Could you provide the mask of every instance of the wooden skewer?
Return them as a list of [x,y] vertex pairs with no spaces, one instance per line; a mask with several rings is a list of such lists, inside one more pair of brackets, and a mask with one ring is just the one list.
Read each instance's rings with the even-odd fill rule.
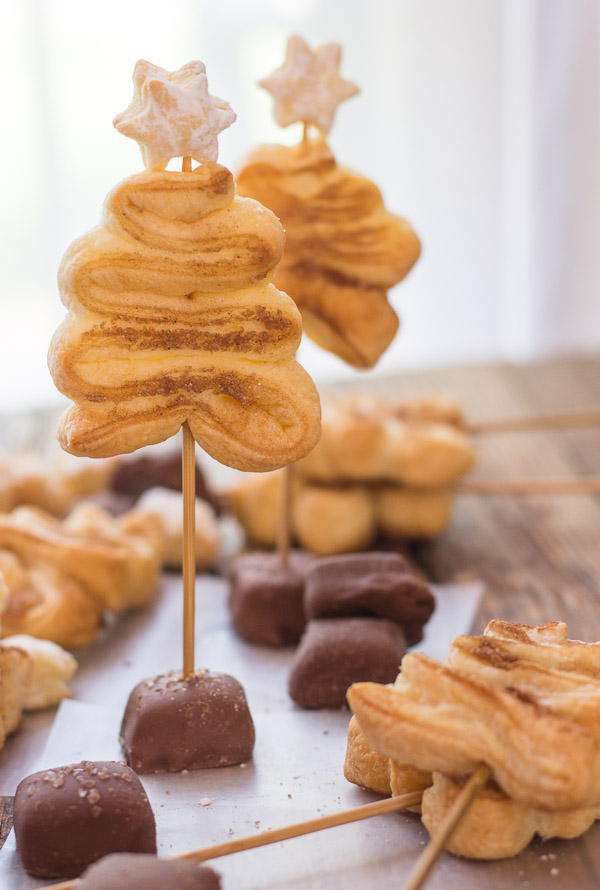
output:
[[[183,589],[183,672],[185,678],[194,674],[195,664],[195,581],[196,571],[195,548],[195,441],[187,421],[183,424],[182,469],[183,511],[183,552],[182,567]],[[191,157],[182,157],[182,172],[192,172]]]
[[80,879],[71,879],[58,884],[46,885],[39,890],[72,890],[80,885],[81,882]]
[[183,476],[183,558],[182,565],[183,587],[183,673],[186,678],[193,674],[195,666],[195,582],[196,571],[195,548],[195,441],[187,422],[183,426],[182,472]]
[[282,565],[286,566],[288,562],[289,554],[291,543],[292,510],[293,500],[292,495],[293,473],[292,465],[287,465],[283,470],[281,476],[281,486],[279,512],[277,534],[277,548],[280,560]]
[[307,151],[309,142],[309,138],[308,131],[309,126],[307,122],[304,122],[303,127],[303,133],[302,137],[301,144],[303,151]]
[[456,494],[475,495],[557,495],[600,494],[600,477],[584,477],[582,478],[560,479],[487,480],[465,480],[456,487]]
[[422,791],[415,791],[356,807],[339,813],[310,820],[283,828],[270,830],[246,837],[215,845],[176,857],[200,862],[297,837],[391,812],[395,812],[420,803],[422,796]]
[[590,427],[600,426],[600,410],[588,410],[590,411],[555,413],[509,418],[491,419],[467,424],[467,432],[473,435],[484,435],[501,433],[535,431]]
[[[215,845],[173,857],[174,860],[188,860],[203,862],[234,853],[290,839],[334,827],[401,810],[420,803],[423,791],[415,791],[356,807],[339,813],[310,820],[282,828],[261,832],[257,834]],[[58,884],[48,885],[40,890],[72,890],[80,884],[79,878]]]
[[491,774],[491,770],[487,765],[482,763],[476,769],[455,800],[453,805],[447,813],[439,829],[424,850],[409,875],[407,880],[401,890],[416,890],[420,887],[450,838],[479,792],[483,789]]

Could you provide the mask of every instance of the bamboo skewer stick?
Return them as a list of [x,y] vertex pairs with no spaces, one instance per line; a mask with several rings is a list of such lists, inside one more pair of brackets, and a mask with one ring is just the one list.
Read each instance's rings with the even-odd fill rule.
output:
[[508,495],[512,496],[529,495],[571,495],[600,494],[600,477],[577,477],[569,479],[549,479],[493,480],[465,480],[458,485],[455,490],[457,494],[466,495]]
[[591,427],[600,426],[600,409],[576,412],[564,412],[508,418],[491,419],[467,424],[466,431],[473,435],[484,435],[502,433],[536,431]]
[[182,565],[183,587],[183,672],[185,677],[191,676],[195,668],[195,587],[196,564],[195,559],[195,441],[187,422],[183,425],[182,471],[183,477],[183,561]]
[[292,493],[293,473],[292,465],[288,465],[283,468],[282,476],[277,533],[277,549],[282,566],[287,566],[291,544],[292,509],[293,503]]
[[[185,678],[194,674],[195,662],[195,587],[196,564],[195,557],[195,441],[187,421],[183,424],[182,469],[183,511],[183,555],[182,566],[183,588],[183,672]],[[182,157],[182,172],[192,172],[192,166],[190,157]]]
[[409,875],[407,880],[401,890],[416,890],[420,887],[447,843],[479,792],[484,788],[491,774],[491,770],[487,765],[482,763],[475,770],[447,813],[438,831],[424,850]]
[[[243,838],[237,839],[176,856],[171,858],[175,860],[188,860],[203,862],[234,853],[275,843],[334,827],[401,810],[420,803],[423,791],[415,791],[356,807],[339,813],[310,820],[281,828],[262,832]],[[75,879],[58,884],[48,885],[40,890],[72,890],[80,884],[80,879]]]
[[416,791],[353,808],[339,813],[313,819],[282,828],[270,830],[246,837],[219,844],[179,856],[177,858],[202,862],[234,853],[286,840],[379,815],[398,811],[420,803],[422,796],[422,791]]

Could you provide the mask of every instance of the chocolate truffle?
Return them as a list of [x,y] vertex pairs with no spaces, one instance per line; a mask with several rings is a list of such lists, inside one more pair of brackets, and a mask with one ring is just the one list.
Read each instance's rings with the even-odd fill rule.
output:
[[14,802],[14,825],[17,849],[25,869],[30,875],[46,878],[60,877],[69,878],[78,876],[91,864],[107,854],[117,852],[156,853],[156,830],[154,816],[141,782],[130,768],[118,762],[83,762],[36,772],[22,780],[17,789]]
[[303,601],[305,577],[307,572],[315,562],[315,557],[303,551],[290,551],[286,565],[282,564],[279,554],[265,551],[243,554],[234,561],[229,573],[230,586],[229,605],[233,626],[240,637],[251,643],[268,646],[279,647],[296,644],[300,639],[306,623]]
[[78,890],[220,890],[221,883],[219,874],[210,868],[191,861],[163,860],[153,856],[118,854],[106,857],[86,871],[81,880]]
[[382,552],[369,552],[327,557],[316,562],[307,574],[304,602],[307,618],[352,617],[356,616],[375,617],[388,619],[402,624],[409,647],[422,639],[422,628],[434,611],[434,597],[429,587],[412,573],[406,561],[399,554]]
[[[182,467],[181,452],[178,450],[165,453],[154,453],[137,455],[126,459],[119,465],[112,479],[112,490],[119,494],[131,496],[136,500],[145,490],[156,487],[163,487],[182,492]],[[209,489],[201,470],[196,463],[195,468],[195,487],[196,497],[208,501],[219,514],[222,505],[219,498]]]
[[140,682],[130,695],[121,726],[120,739],[127,761],[137,773],[162,772],[177,772],[183,770],[227,766],[246,762],[251,756],[255,740],[254,727],[243,688],[239,682],[229,675],[211,673],[207,670],[200,670],[190,677],[184,678],[176,671]]
[[398,675],[400,663],[406,651],[405,639],[401,628],[393,622],[384,619],[370,618],[337,618],[309,621],[293,662],[289,679],[289,695],[299,706],[306,708],[340,708],[346,704],[346,691],[354,682],[369,681],[385,684],[393,682]]

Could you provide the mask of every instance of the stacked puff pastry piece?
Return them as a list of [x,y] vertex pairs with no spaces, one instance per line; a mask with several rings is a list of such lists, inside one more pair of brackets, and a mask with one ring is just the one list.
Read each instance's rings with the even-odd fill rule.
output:
[[[182,497],[174,469],[175,465],[181,474],[181,456],[149,452],[138,458],[93,461],[64,455],[55,464],[34,455],[16,455],[0,463],[0,572],[7,590],[2,635],[27,634],[73,649],[90,644],[97,638],[105,613],[118,613],[145,605],[154,597],[160,568],[180,568],[182,545]],[[195,546],[197,565],[203,569],[214,565],[219,551],[221,531],[215,509],[206,500],[196,499]],[[89,498],[93,497],[121,507],[121,499],[128,506],[116,517]]]
[[492,620],[481,637],[458,636],[453,642],[445,665],[417,652],[404,657],[395,685],[355,684],[347,695],[354,714],[350,725],[344,774],[350,781],[381,793],[399,794],[424,788],[420,814],[429,832],[434,835],[469,774],[483,761],[493,769],[493,779],[477,797],[447,845],[456,855],[484,859],[511,857],[525,848],[533,836],[571,838],[586,832],[597,816],[600,796],[600,644],[568,640],[566,624],[557,622],[535,627]]
[[355,367],[366,368],[373,366],[392,341],[398,329],[398,319],[387,299],[387,291],[406,276],[419,257],[420,241],[408,222],[385,209],[380,189],[367,178],[337,163],[324,138],[307,139],[293,147],[278,145],[261,146],[248,157],[237,178],[239,193],[258,199],[278,215],[286,229],[286,250],[274,282],[293,297],[302,313],[305,331],[316,343]]
[[284,249],[284,234],[277,217],[254,201],[237,197],[231,172],[216,163],[203,163],[191,172],[149,171],[131,176],[109,193],[100,225],[73,243],[63,258],[59,274],[61,297],[70,312],[53,339],[48,361],[56,386],[76,404],[63,415],[58,432],[61,447],[70,452],[99,458],[128,452],[172,437],[186,420],[197,442],[218,461],[245,470],[270,470],[297,458],[314,444],[319,434],[319,406],[311,379],[293,358],[301,337],[301,318],[293,302],[270,283]]
[[[325,555],[368,548],[378,534],[392,538],[425,538],[437,535],[444,529],[450,518],[454,484],[475,464],[474,448],[464,429],[464,423],[457,404],[439,397],[427,397],[407,402],[392,403],[371,395],[352,395],[342,398],[322,397],[322,437],[313,451],[295,464],[292,528],[299,545],[321,555]],[[251,539],[263,546],[273,546],[276,536],[280,482],[280,473],[249,475],[231,490],[234,511]]]
[[[72,655],[50,641],[37,639],[30,635],[20,634],[6,637],[0,641],[0,750],[4,745],[7,737],[19,729],[24,711],[43,709],[54,706],[70,694],[68,683],[76,669],[76,662]],[[0,630],[5,631],[1,622],[10,597],[10,591],[0,569]]]
[[60,520],[37,508],[23,506],[0,516],[0,571],[10,594],[3,618],[3,634],[24,633],[51,640],[68,648],[78,648],[96,640],[105,611],[117,613],[144,605],[152,598],[157,585],[160,563],[156,545],[150,537],[127,533],[120,522],[96,505],[84,502],[74,508],[66,519]]

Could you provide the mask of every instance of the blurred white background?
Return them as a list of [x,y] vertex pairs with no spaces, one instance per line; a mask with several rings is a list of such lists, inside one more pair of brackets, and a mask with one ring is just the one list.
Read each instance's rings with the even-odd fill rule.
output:
[[[130,103],[133,63],[142,57],[171,70],[196,57],[206,62],[211,92],[228,100],[239,115],[237,123],[220,137],[220,161],[235,169],[248,148],[265,141],[297,142],[300,130],[276,128],[271,116],[271,99],[255,82],[282,63],[287,35],[299,32],[312,46],[338,40],[344,47],[341,74],[361,86],[361,95],[341,106],[329,141],[338,160],[373,178],[381,186],[388,208],[408,218],[423,240],[423,255],[412,274],[390,294],[402,321],[402,331],[372,374],[411,368],[597,351],[600,344],[600,4],[595,0],[162,0],[0,0],[3,119],[0,146],[3,188],[0,219],[0,410],[39,406],[58,399],[44,362],[50,336],[64,314],[55,285],[56,269],[68,242],[98,222],[104,196],[118,180],[142,168],[138,146],[112,129],[112,118]],[[307,343],[300,358],[316,380],[354,376],[361,385],[367,378]]]

